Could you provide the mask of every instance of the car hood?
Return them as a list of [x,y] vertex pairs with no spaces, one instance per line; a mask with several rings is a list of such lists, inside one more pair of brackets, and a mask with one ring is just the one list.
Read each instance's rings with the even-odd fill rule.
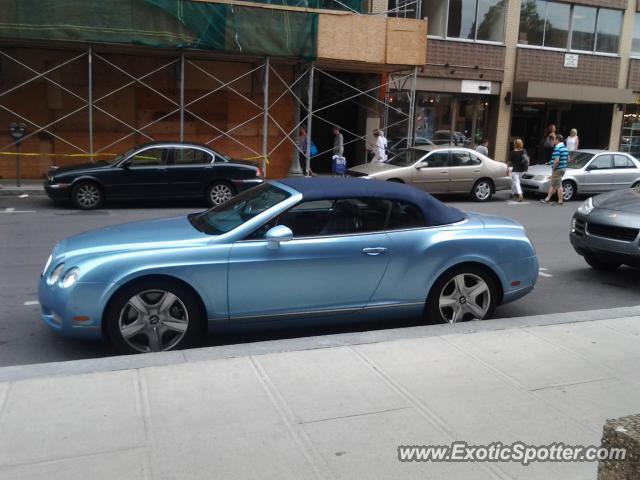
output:
[[55,176],[63,174],[76,173],[81,173],[99,170],[103,170],[111,166],[108,162],[104,161],[98,161],[94,163],[89,162],[80,164],[56,168],[52,168],[49,172],[49,174]]
[[611,192],[596,196],[593,200],[594,204],[597,208],[632,213],[640,215],[640,188],[636,188],[632,189],[625,189]]
[[59,243],[54,250],[54,257],[65,256],[90,255],[118,251],[136,251],[148,249],[164,248],[172,244],[176,246],[186,246],[199,243],[211,237],[195,229],[191,224],[186,216],[140,221],[106,227],[93,230],[70,237]]
[[548,176],[552,174],[551,167],[548,165],[544,165],[540,164],[538,165],[533,165],[528,168],[526,173],[534,175],[546,175]]
[[371,162],[364,164],[360,165],[350,168],[349,171],[368,174],[373,174],[407,167],[401,167],[387,163]]

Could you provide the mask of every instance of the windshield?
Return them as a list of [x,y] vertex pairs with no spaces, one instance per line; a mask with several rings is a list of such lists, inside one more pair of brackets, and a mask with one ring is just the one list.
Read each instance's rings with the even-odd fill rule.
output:
[[593,153],[581,152],[578,151],[571,154],[569,160],[567,164],[567,168],[571,168],[575,169],[582,168],[592,159],[594,155]]
[[204,212],[189,215],[188,219],[195,228],[210,235],[220,235],[228,232],[236,228],[252,218],[290,197],[289,193],[271,184],[264,184],[237,195],[227,202]]
[[425,156],[428,152],[420,150],[406,150],[399,153],[386,163],[388,163],[397,166],[405,167],[406,166],[410,166],[414,164],[421,158]]

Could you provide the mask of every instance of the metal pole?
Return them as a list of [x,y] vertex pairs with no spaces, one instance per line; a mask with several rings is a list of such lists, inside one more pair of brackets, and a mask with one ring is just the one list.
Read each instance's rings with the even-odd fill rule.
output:
[[[291,165],[289,172],[289,176],[298,176],[302,175],[302,171],[300,163],[300,152],[298,147],[299,141],[298,136],[299,129],[297,126],[301,124],[300,115],[301,117],[301,103],[299,99],[301,95],[301,82],[300,80],[303,74],[299,73],[296,68],[297,79],[291,87],[295,90],[290,90],[292,95],[294,98],[294,118],[296,123],[296,127],[293,132],[294,137],[291,142],[295,144]],[[278,76],[277,72],[273,72]],[[277,121],[275,125],[278,125]],[[277,148],[277,146],[273,149]]]
[[16,186],[19,187],[21,186],[21,172],[20,151],[20,143],[19,141],[16,145]]
[[417,67],[414,67],[414,71],[411,80],[411,89],[409,93],[409,116],[408,121],[407,142],[407,146],[410,148],[414,146],[414,131],[415,109],[415,93],[416,87]]
[[185,78],[184,80],[185,64],[185,60],[184,53],[182,50],[180,57],[180,124],[179,139],[182,143],[184,140],[184,115],[185,109],[184,96]]
[[89,152],[92,163],[94,158],[93,155],[94,151],[93,140],[93,91],[92,58],[92,47],[89,47],[88,56],[88,113],[88,117],[89,126],[88,124],[89,144]]
[[265,61],[263,87],[263,152],[262,171],[264,176],[266,176],[268,147],[268,126],[269,104],[269,83],[270,61],[268,56]]
[[308,90],[307,129],[307,137],[305,157],[306,165],[306,170],[305,172],[306,176],[310,176],[311,141],[312,127],[313,105],[314,76],[315,64],[313,62],[310,67],[309,78]]

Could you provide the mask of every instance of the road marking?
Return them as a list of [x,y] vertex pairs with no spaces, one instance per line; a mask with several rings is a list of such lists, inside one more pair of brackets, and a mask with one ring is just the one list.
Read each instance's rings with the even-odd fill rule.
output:
[[0,213],[14,214],[19,213],[36,213],[36,211],[34,210],[16,210],[16,209],[12,207],[8,207],[3,210],[5,211],[0,211]]
[[22,304],[25,306],[29,306],[38,305],[39,303],[39,301],[33,300],[29,300],[31,301],[26,301]]
[[545,268],[539,268],[539,276],[545,277],[549,278],[554,276],[553,275],[549,273],[544,273],[549,269]]
[[507,200],[507,204],[512,205],[528,205],[531,203],[529,202],[524,202],[526,201],[520,202],[509,200]]
[[17,197],[19,198],[28,198],[29,196],[29,195],[25,193],[26,194],[22,194]]

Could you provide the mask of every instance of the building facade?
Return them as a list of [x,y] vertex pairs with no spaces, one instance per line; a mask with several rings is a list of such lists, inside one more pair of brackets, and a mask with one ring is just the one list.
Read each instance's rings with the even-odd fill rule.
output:
[[640,91],[640,4],[634,0],[578,0],[572,1],[522,0],[424,0],[413,8],[398,8],[396,15],[428,18],[428,43],[426,63],[417,80],[415,132],[417,137],[423,136],[437,143],[449,138],[455,143],[473,146],[488,138],[491,152],[497,160],[504,161],[515,137],[523,139],[533,161],[539,161],[547,127],[553,123],[565,137],[574,127],[578,132],[581,147],[619,149],[640,155],[640,107],[636,93]]

